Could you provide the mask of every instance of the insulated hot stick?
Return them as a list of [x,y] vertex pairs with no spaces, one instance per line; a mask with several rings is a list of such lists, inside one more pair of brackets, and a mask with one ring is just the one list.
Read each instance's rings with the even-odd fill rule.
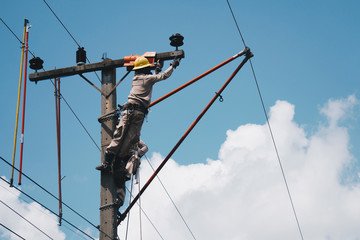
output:
[[24,139],[25,121],[25,111],[26,99],[27,73],[27,68],[28,52],[28,48],[29,30],[31,26],[31,25],[26,27],[25,47],[25,58],[24,77],[24,85],[23,96],[23,100],[22,123],[21,138],[20,155],[20,163],[19,170],[20,168],[19,174],[19,178],[18,185],[21,185],[22,168],[23,156]]
[[24,54],[25,48],[25,41],[27,24],[29,23],[28,19],[24,19],[24,28],[23,33],[22,50],[21,59],[20,70],[19,83],[18,92],[16,116],[15,126],[14,141],[13,153],[12,160],[12,165],[10,182],[10,186],[13,186],[14,165],[15,163],[16,144],[17,136],[18,124],[19,112],[20,102],[21,88],[23,69]]

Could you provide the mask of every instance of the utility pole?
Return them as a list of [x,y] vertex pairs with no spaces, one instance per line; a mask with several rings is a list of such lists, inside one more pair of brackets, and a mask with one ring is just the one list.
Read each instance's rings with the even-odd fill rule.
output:
[[[96,63],[80,65],[65,68],[57,69],[29,74],[29,80],[36,83],[41,80],[50,79],[81,74],[94,71],[102,71],[101,90],[101,115],[109,114],[116,109],[116,91],[113,90],[116,80],[116,68],[120,67],[124,67],[124,59],[111,60],[107,58],[104,61]],[[113,202],[116,198],[116,187],[111,173],[101,172],[100,209],[100,240],[113,240],[117,238],[117,209]],[[101,162],[103,162],[105,149],[109,144],[112,138],[115,127],[116,119],[110,118],[109,120],[101,123]],[[176,50],[176,51],[157,53],[155,55],[155,60],[171,60],[175,58],[184,58],[184,50]]]
[[[116,188],[112,173],[101,171],[100,207],[100,239],[116,239],[117,235],[117,209],[114,203],[116,198]],[[102,70],[102,89],[103,94],[101,94],[101,116],[113,112],[116,108],[117,101],[116,100],[116,91],[111,91],[115,85],[116,77],[116,68],[106,68]],[[110,143],[112,138],[113,133],[115,129],[116,119],[110,118],[109,120],[101,123],[101,162],[105,161],[104,160],[104,156],[106,148]]]

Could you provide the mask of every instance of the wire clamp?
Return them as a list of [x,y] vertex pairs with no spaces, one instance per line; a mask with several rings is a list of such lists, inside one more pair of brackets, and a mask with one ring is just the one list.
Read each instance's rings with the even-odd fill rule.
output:
[[224,100],[222,96],[222,95],[217,92],[215,92],[216,96],[219,97],[219,102],[223,102]]

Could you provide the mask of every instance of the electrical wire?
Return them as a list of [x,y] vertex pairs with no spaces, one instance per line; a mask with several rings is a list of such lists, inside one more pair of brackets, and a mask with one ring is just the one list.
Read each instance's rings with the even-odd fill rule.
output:
[[[20,196],[22,195],[19,195],[19,196],[10,191],[6,188],[5,187],[0,185],[1,189],[2,188],[8,192],[13,195],[17,198],[19,198],[25,202],[29,204],[29,206],[35,209],[45,215],[49,217],[50,217],[50,214],[46,212],[42,209],[37,207],[37,205],[30,204],[30,202],[25,199]],[[60,225],[66,228],[70,231],[71,231],[76,234],[80,237],[84,239],[88,239],[87,238],[83,238],[85,237],[81,235],[77,232],[65,225]],[[51,218],[51,220],[57,223],[58,223],[57,221]]]
[[[188,224],[187,223],[184,218],[180,211],[173,200],[169,193],[162,182],[159,176],[157,174],[157,178],[165,191],[167,195],[171,201],[174,206],[176,210],[180,216],[182,220],[191,234],[194,239],[196,240],[196,239]],[[153,171],[155,171],[155,170],[146,155],[144,155],[146,159]]]
[[43,0],[43,1],[47,6],[49,9],[57,19],[60,23],[70,36],[73,40],[78,46],[79,48],[80,46],[80,45],[73,36],[63,23],[53,10],[46,1],[47,0]]
[[4,225],[1,223],[0,222],[0,226],[4,227],[6,229],[18,237],[22,239],[27,240],[21,236],[17,233]]
[[49,238],[50,239],[54,239],[52,238],[42,230],[38,227],[32,223],[27,219],[11,207],[1,200],[0,201],[0,202],[16,214],[27,222],[42,233],[43,234]]
[[[250,63],[251,69],[253,74],[257,89],[260,99],[267,124],[271,137],[276,154],[278,162],[280,167],[284,182],[286,186],[287,191],[292,208],[299,232],[301,239],[304,239],[300,225],[295,208],[292,198],[287,180],[285,174],[280,157],[278,150],[269,120],[268,114],[267,114],[265,106],[260,89],[256,76],[254,68],[251,60],[250,58]],[[240,36],[245,47],[246,47],[246,44],[234,14],[230,4],[228,0],[226,0],[232,15],[237,28]]]
[[[20,39],[14,32],[5,22],[1,17],[0,19],[7,28],[13,35],[20,43],[22,45],[23,43]],[[29,50],[27,51],[34,57],[36,56]]]
[[[46,209],[50,212],[58,217],[59,217],[59,215],[41,203],[22,190],[13,185],[12,187],[19,191],[19,192],[23,194],[27,197],[33,201],[37,203],[41,206]],[[77,230],[85,235],[91,239],[95,240],[95,238],[94,238],[76,226],[64,218],[62,218],[62,220]],[[0,176],[0,179],[4,181],[5,183],[10,184],[7,180]],[[24,175],[25,177],[25,174]]]
[[[80,124],[92,141],[99,151],[101,151],[100,147],[99,146],[95,141],[94,139],[89,132],[77,115],[65,98],[61,92],[60,94],[60,98],[64,100],[65,103],[73,114]],[[50,78],[50,82],[55,86],[55,84]]]
[[20,44],[24,44],[23,43],[21,40],[13,31],[5,22],[1,17],[0,19],[7,28],[19,42]]
[[[73,36],[63,23],[57,15],[46,1],[47,0],[43,0],[43,1],[47,6],[49,9],[57,19],[60,23],[70,36],[80,49],[80,45]],[[97,73],[95,72],[94,72],[98,79],[101,84],[101,81]],[[88,58],[87,56],[86,58],[88,63],[91,63],[89,59]]]
[[[22,171],[22,175],[28,179],[33,183],[58,201],[59,201],[59,198],[57,197],[49,191],[43,187],[38,183],[23,172]],[[96,225],[91,222],[83,216],[82,215],[67,204],[63,202],[60,202],[74,213],[80,217],[88,223],[97,229],[98,229]],[[9,162],[0,156],[1,161],[2,160],[10,166],[12,166]],[[13,168],[17,171],[20,171],[15,167]]]

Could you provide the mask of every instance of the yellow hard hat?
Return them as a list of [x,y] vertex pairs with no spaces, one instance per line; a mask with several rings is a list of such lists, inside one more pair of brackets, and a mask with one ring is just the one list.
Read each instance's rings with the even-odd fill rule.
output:
[[147,58],[143,57],[145,56],[141,56],[137,58],[134,63],[134,67],[133,70],[136,70],[148,67],[152,66],[151,65]]

